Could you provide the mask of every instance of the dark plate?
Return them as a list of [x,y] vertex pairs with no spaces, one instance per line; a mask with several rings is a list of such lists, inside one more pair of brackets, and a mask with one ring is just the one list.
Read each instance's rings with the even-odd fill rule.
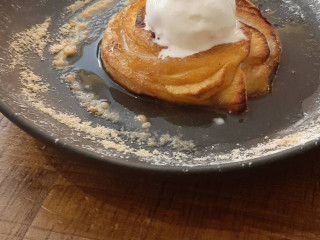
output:
[[[13,34],[23,31],[33,25],[44,22],[50,16],[52,20],[49,31],[52,36],[63,23],[72,18],[75,14],[61,14],[71,1],[38,0],[22,1],[5,0],[0,2],[0,94],[1,98],[0,109],[8,118],[34,137],[72,151],[86,157],[103,161],[116,165],[149,170],[173,172],[187,172],[216,171],[246,167],[274,161],[301,152],[317,145],[320,135],[319,75],[320,71],[320,2],[313,0],[257,1],[263,13],[274,24],[282,45],[281,62],[273,86],[271,94],[258,99],[250,100],[248,112],[238,116],[232,116],[226,113],[199,108],[178,106],[144,97],[138,97],[128,93],[110,80],[101,66],[98,53],[103,30],[110,17],[120,9],[123,3],[117,0],[106,10],[98,14],[90,23],[94,30],[82,44],[76,56],[70,60],[70,70],[80,73],[80,84],[90,83],[90,92],[101,98],[105,98],[110,101],[112,109],[120,114],[122,120],[115,124],[89,114],[86,110],[81,107],[67,86],[59,80],[62,73],[51,67],[51,55],[45,51],[46,61],[41,61],[35,56],[30,56],[28,64],[33,67],[35,72],[44,77],[49,84],[51,91],[43,96],[45,104],[58,111],[76,115],[83,121],[93,121],[92,126],[101,125],[112,129],[139,130],[133,116],[144,113],[152,123],[151,134],[159,136],[167,133],[185,140],[192,140],[196,147],[190,151],[179,151],[168,145],[159,146],[157,150],[163,154],[157,157],[153,156],[139,157],[135,154],[119,152],[113,149],[105,149],[98,140],[87,139],[85,135],[63,124],[41,111],[35,109],[21,93],[21,83],[19,79],[19,69],[10,70],[8,48]],[[139,144],[135,141],[127,141],[127,145],[132,149],[155,150],[143,144]],[[226,124],[218,125],[212,120],[218,117],[224,119]]]

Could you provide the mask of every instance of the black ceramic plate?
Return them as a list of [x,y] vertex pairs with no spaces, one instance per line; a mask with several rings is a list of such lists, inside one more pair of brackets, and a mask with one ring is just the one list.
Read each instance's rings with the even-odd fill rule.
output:
[[[102,139],[88,139],[85,134],[67,126],[45,113],[34,108],[21,93],[21,83],[19,79],[19,67],[13,70],[9,68],[9,47],[13,34],[24,31],[35,24],[43,23],[49,16],[52,20],[49,29],[50,37],[56,33],[61,25],[79,13],[68,14],[64,8],[73,3],[72,1],[39,0],[3,0],[0,4],[0,110],[11,120],[34,137],[57,145],[92,159],[96,159],[120,166],[160,171],[181,172],[213,171],[246,167],[277,160],[316,146],[320,136],[319,74],[320,70],[320,3],[316,0],[285,0],[269,1],[265,0],[257,2],[262,12],[275,27],[282,46],[281,62],[273,85],[271,94],[249,102],[249,111],[239,116],[232,116],[226,113],[201,108],[177,106],[152,99],[130,94],[111,81],[101,66],[99,58],[99,43],[109,18],[123,6],[122,2],[116,1],[106,10],[96,15],[91,22],[89,37],[81,44],[77,55],[70,59],[71,70],[82,74],[78,81],[83,84],[91,78],[89,91],[99,97],[110,101],[112,110],[118,113],[121,117],[119,122],[113,123],[90,114],[81,106],[65,83],[61,83],[59,79],[62,73],[52,68],[51,62],[52,56],[45,50],[45,62],[32,55],[28,57],[30,66],[50,84],[50,91],[42,96],[46,107],[52,108],[56,111],[76,115],[83,121],[92,121],[92,126],[101,125],[115,130],[142,131],[133,120],[137,114],[145,114],[152,124],[150,131],[156,139],[163,134],[178,136],[183,140],[192,140],[195,145],[193,149],[186,151],[178,150],[167,144],[152,148],[143,143],[126,139],[126,145],[132,149],[153,152],[156,148],[160,155],[142,155],[105,148],[98,142]],[[224,118],[225,124],[217,125],[213,119]]]

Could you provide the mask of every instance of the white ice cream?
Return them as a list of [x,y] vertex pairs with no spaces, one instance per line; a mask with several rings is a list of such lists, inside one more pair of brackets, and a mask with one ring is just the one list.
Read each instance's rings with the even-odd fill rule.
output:
[[162,50],[159,56],[161,58],[171,57],[176,58],[183,58],[209,49],[217,45],[228,43],[234,43],[246,38],[240,27],[235,15],[235,0],[147,0],[146,7],[146,16],[145,21],[146,25],[146,29],[154,32],[156,37],[155,41],[158,45],[168,47]]

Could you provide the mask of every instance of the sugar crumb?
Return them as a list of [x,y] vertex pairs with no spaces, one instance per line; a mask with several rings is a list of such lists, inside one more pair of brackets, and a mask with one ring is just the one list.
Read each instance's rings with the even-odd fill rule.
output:
[[85,9],[81,14],[85,19],[89,19],[90,18],[98,12],[105,10],[113,1],[114,0],[102,0],[98,2],[97,2],[90,6]]
[[91,2],[93,1],[91,0],[82,0],[84,1],[79,0],[77,1],[71,5],[67,7],[67,12],[75,12]]
[[26,55],[29,53],[34,53],[39,56],[41,60],[44,60],[43,52],[44,54],[44,49],[49,41],[50,34],[48,32],[48,28],[52,19],[47,18],[44,23],[36,25],[25,31],[17,33],[12,37],[12,41],[9,47],[9,51],[11,56],[11,61],[10,66],[13,70],[17,65],[23,66],[26,65]]

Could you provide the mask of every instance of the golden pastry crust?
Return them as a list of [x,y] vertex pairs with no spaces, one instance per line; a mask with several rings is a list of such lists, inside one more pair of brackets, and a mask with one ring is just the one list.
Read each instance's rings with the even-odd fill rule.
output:
[[280,60],[280,44],[278,39],[271,24],[262,16],[258,8],[253,4],[247,0],[236,0],[237,7],[236,12],[237,18],[243,23],[259,32],[261,36],[265,39],[265,49],[270,48],[265,53],[268,51],[267,59],[261,58],[259,59],[264,61],[261,62],[253,60],[252,56],[254,55],[253,48],[261,47],[260,52],[262,49],[262,45],[257,43],[257,42],[253,40],[257,38],[251,38],[251,48],[249,57],[245,61],[242,65],[243,72],[244,71],[248,97],[254,97],[262,95],[268,92],[272,77],[276,70]]
[[[249,27],[244,23],[242,27],[248,39],[232,44],[225,44],[214,47],[210,50],[195,54],[182,59],[168,57],[164,59],[157,58],[162,48],[153,42],[154,33],[144,30],[144,14],[145,0],[141,0],[126,7],[111,19],[104,34],[101,46],[101,57],[107,71],[116,82],[130,91],[151,96],[174,103],[212,106],[236,113],[245,111],[247,106],[247,96],[260,95],[267,90],[270,65],[272,59],[267,37],[253,26]],[[252,11],[253,6],[242,6],[239,15],[243,17],[245,11]],[[261,85],[247,79],[257,76]],[[242,0],[237,3],[243,4],[247,2]]]

